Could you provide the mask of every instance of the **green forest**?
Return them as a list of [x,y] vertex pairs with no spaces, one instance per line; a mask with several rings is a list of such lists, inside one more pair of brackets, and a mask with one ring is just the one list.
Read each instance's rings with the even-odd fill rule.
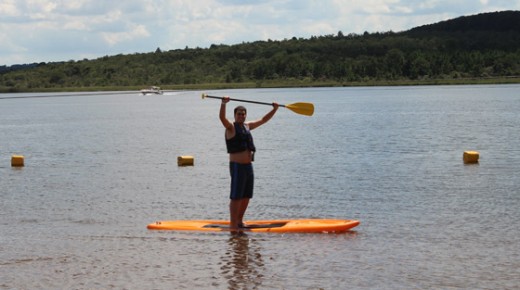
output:
[[497,82],[520,82],[520,11],[504,11],[461,17],[400,32],[382,32],[358,34],[346,34],[339,30],[335,35],[314,36],[307,38],[290,38],[282,40],[259,41],[234,45],[215,44],[207,48],[190,48],[162,51],[159,47],[154,52],[125,55],[105,56],[97,59],[71,60],[62,62],[40,63],[12,66],[0,66],[0,92],[19,92],[24,91],[137,89],[153,85],[168,89],[199,88],[298,86],[339,86],[385,84],[414,84],[463,83],[471,80]]

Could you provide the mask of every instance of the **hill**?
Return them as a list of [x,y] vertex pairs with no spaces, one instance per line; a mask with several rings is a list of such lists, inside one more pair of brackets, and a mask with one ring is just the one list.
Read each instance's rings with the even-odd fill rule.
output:
[[469,16],[464,16],[449,20],[433,24],[417,27],[405,32],[406,36],[423,38],[426,37],[430,38],[437,37],[443,38],[445,42],[455,43],[457,47],[466,50],[475,50],[496,49],[504,51],[515,51],[519,48],[520,38],[520,11],[504,11],[502,12],[487,13]]
[[503,12],[486,13],[469,16],[464,16],[449,20],[427,25],[419,26],[408,31],[414,33],[439,32],[465,32],[476,31],[499,32],[520,31],[520,11],[501,11]]
[[215,44],[206,49],[191,48],[163,51],[159,47],[155,52],[126,55],[106,56],[98,59],[50,63],[22,66],[15,70],[0,70],[0,91],[56,90],[75,88],[82,90],[103,89],[131,89],[151,85],[157,85],[167,88],[194,88],[207,87],[341,85],[419,81],[447,82],[468,78],[499,78],[520,76],[520,11],[504,11],[461,17],[433,24],[418,27],[398,33],[384,32],[345,35],[340,31],[335,35],[313,36],[308,39],[294,37],[280,41],[259,41],[234,45]]

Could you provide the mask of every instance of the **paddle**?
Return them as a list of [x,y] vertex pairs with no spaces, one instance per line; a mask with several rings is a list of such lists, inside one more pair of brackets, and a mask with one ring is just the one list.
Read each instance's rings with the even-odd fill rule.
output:
[[[285,105],[280,104],[279,107],[284,107],[294,112],[299,114],[308,116],[312,116],[314,112],[314,105],[311,103],[298,102],[298,103],[287,104]],[[246,100],[230,98],[230,100],[235,101],[251,103],[272,106],[272,103],[261,102],[255,101]],[[219,99],[223,99],[223,97],[215,96],[211,96],[203,93],[202,95],[202,99],[207,98]]]

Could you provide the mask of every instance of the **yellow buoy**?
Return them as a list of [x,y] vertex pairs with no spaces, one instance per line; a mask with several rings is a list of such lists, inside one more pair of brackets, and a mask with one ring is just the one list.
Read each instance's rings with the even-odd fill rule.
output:
[[12,167],[23,167],[24,165],[24,156],[20,155],[12,155],[11,162]]
[[178,166],[193,166],[194,164],[194,157],[192,156],[179,156],[178,159]]
[[479,157],[479,152],[475,151],[465,151],[463,154],[463,160],[465,164],[476,163],[478,163]]

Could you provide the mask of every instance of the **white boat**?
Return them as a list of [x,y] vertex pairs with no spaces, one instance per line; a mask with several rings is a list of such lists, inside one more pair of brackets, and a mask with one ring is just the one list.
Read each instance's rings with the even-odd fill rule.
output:
[[143,95],[150,94],[163,94],[163,92],[160,87],[156,86],[151,86],[151,87],[147,89],[143,89],[140,91]]

